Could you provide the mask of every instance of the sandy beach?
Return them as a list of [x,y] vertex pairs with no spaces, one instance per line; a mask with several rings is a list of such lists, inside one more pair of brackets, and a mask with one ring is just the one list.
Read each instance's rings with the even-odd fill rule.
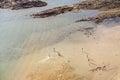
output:
[[[68,36],[62,41],[56,44],[45,48],[39,51],[37,51],[27,56],[21,58],[18,62],[15,68],[10,75],[7,80],[37,80],[41,79],[46,80],[71,80],[119,80],[120,78],[119,74],[120,74],[119,70],[120,50],[119,51],[120,40],[119,33],[120,35],[119,29],[120,31],[120,27],[119,25],[106,27],[102,25],[100,25],[92,31],[92,35],[86,35],[85,32],[77,31],[73,33]],[[57,74],[56,72],[62,71],[63,69],[63,74],[62,72]],[[63,66],[68,66],[65,68],[63,68]],[[60,53],[62,55],[57,55]],[[66,70],[67,68],[67,72]]]
[[89,1],[85,0],[74,0],[76,1],[71,0],[67,1],[63,0],[61,1],[45,0],[41,1],[35,0],[17,0],[13,1],[7,0],[1,0],[0,3],[0,43],[0,80],[120,80],[120,48],[119,50],[120,42],[120,9],[119,11],[120,5],[120,0],[93,0]]

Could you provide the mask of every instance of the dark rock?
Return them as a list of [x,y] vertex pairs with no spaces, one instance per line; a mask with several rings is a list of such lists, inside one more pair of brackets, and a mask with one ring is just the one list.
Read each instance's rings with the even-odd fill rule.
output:
[[96,23],[100,23],[104,21],[105,19],[116,18],[120,18],[120,9],[118,7],[117,9],[113,9],[105,11],[100,12],[97,16],[92,17],[84,18],[80,20],[75,21],[77,22],[86,21],[92,21]]
[[47,4],[47,3],[42,1],[36,0],[16,0],[12,1],[14,0],[9,1],[11,0],[8,0],[4,1],[6,0],[1,0],[0,3],[0,8],[9,9],[15,10],[22,9],[36,7],[40,7],[48,5]]
[[[49,9],[44,11],[38,12],[40,13],[33,14],[31,15],[35,18],[43,18],[51,16],[56,16],[56,15],[68,12],[76,10],[87,9],[88,10],[89,9],[93,9],[106,10],[118,8],[120,9],[120,0],[86,0],[82,2],[81,2],[71,5],[64,6],[58,7],[52,8],[54,9]],[[83,20],[78,20],[81,21],[88,21],[92,19],[81,19]],[[99,22],[98,19],[94,19],[93,17],[93,19],[97,21],[95,22]]]
[[37,17],[43,18],[51,16],[55,16],[62,13],[68,12],[73,10],[73,7],[67,6],[61,6],[63,7],[58,7],[51,9],[46,10],[39,13],[33,14],[32,15],[35,19],[36,17],[39,18]]

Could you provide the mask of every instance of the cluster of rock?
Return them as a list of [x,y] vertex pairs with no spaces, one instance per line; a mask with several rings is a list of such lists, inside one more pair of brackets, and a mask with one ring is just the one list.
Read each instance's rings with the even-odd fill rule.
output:
[[76,4],[63,6],[57,7],[50,9],[42,11],[38,13],[33,14],[31,15],[35,18],[43,18],[51,16],[56,16],[56,15],[72,11],[76,10],[74,11],[78,10],[78,11],[82,9],[88,9],[86,10],[91,9],[97,9],[101,10],[102,13],[101,13],[96,17],[86,19],[78,20],[81,21],[92,20],[98,23],[105,19],[109,18],[120,17],[120,11],[119,13],[120,7],[120,0],[85,0],[85,1],[77,3]]
[[120,18],[120,10],[116,9],[115,10],[111,10],[105,11],[100,12],[97,16],[85,18],[75,21],[75,22],[88,21],[92,21],[96,23],[100,23],[106,19],[115,18]]
[[[120,0],[84,0],[86,1],[79,2],[75,4],[71,5],[68,5],[57,7],[50,9],[39,12],[31,15],[32,16],[35,18],[43,18],[51,16],[56,16],[56,15],[72,11],[76,10],[74,11],[78,10],[78,11],[82,9],[97,9],[101,10],[101,13],[97,15],[97,17],[88,18],[86,19],[82,19],[75,22],[83,21],[87,21],[92,20],[98,23],[104,20],[105,19],[117,17],[120,17]],[[46,6],[47,4],[47,3],[42,1],[36,0],[0,0],[0,8],[9,8],[14,10],[28,8],[35,7],[39,7]]]
[[27,8],[38,7],[46,6],[47,4],[47,3],[42,1],[36,0],[0,0],[0,8],[9,9],[15,10]]
[[35,18],[43,18],[51,16],[55,16],[59,14],[63,14],[64,13],[73,11],[82,9],[86,9],[86,3],[83,2],[85,1],[81,2],[71,5],[68,5],[57,7],[50,9],[45,10],[31,15],[32,16]]
[[94,0],[92,1],[93,3],[88,2],[90,3],[88,4],[92,6],[88,6],[90,7],[86,9],[100,9],[101,10],[99,14],[97,16],[86,18],[80,19],[82,20],[78,20],[75,22],[86,21],[94,21],[95,23],[99,23],[105,20],[105,19],[116,18],[120,18],[120,0]]

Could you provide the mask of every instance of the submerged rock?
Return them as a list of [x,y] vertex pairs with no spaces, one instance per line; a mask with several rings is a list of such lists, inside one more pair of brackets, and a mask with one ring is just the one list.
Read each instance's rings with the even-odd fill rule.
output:
[[0,8],[9,9],[15,10],[22,9],[36,7],[40,7],[48,5],[47,4],[47,3],[42,1],[36,0],[0,0]]

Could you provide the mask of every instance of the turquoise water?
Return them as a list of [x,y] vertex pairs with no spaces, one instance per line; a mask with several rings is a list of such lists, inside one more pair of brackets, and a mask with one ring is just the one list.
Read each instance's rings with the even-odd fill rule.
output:
[[[58,6],[75,3],[76,2],[78,2],[78,0],[63,0],[51,2],[54,0],[46,0],[44,1],[48,2],[48,6],[39,8],[34,8],[18,10],[8,10],[0,9],[0,78],[3,77],[4,73],[9,69],[13,68],[12,66],[16,63],[16,59],[23,56],[23,55],[31,53],[31,51],[35,51],[57,43],[61,41],[68,35],[69,35],[69,32],[75,31],[75,30],[80,28],[81,27],[88,26],[92,25],[91,26],[95,25],[92,23],[86,24],[86,22],[76,23],[75,22],[75,21],[84,17],[93,16],[94,16],[100,11],[94,10],[89,10],[85,11],[83,10],[79,12],[73,12],[59,15],[54,17],[42,18],[37,18],[35,19],[29,16],[30,15],[33,13],[38,12],[42,10]],[[4,80],[4,78],[0,79],[0,80]]]
[[[81,18],[84,17],[95,15],[94,13],[95,13],[99,12],[95,10],[91,11],[82,11],[78,13],[67,13],[63,15],[58,15],[60,16],[46,18],[42,19],[38,18],[39,19],[34,19],[30,17],[24,17],[23,20],[20,16],[20,18],[16,18],[8,21],[7,20],[4,22],[1,21],[0,28],[0,45],[0,51],[1,57],[0,59],[6,59],[4,58],[5,56],[7,60],[8,58],[9,60],[9,56],[12,56],[12,58],[16,58],[18,56],[15,54],[22,54],[22,53],[26,47],[32,46],[36,47],[33,45],[38,45],[36,49],[40,49],[46,46],[51,45],[56,42],[56,43],[60,41],[62,39],[61,37],[65,35],[65,33],[63,33],[63,31],[66,32],[65,30],[68,29],[70,30],[70,32],[72,27],[68,25],[74,24],[76,20]],[[16,12],[15,16],[17,14]],[[67,32],[66,34],[67,35]]]

